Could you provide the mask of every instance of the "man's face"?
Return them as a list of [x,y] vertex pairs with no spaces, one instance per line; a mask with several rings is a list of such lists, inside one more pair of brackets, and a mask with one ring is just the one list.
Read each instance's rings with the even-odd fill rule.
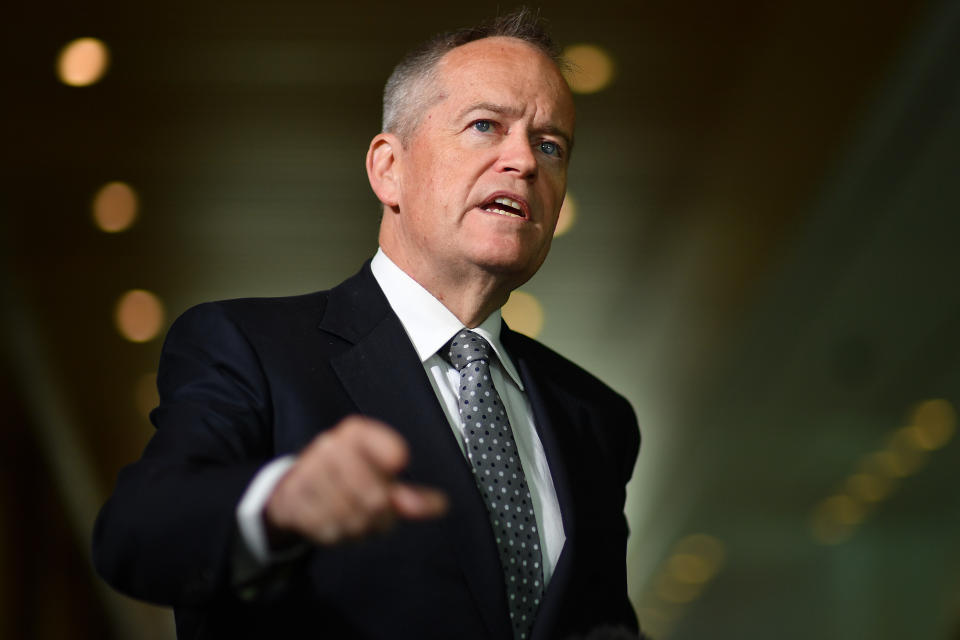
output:
[[497,37],[476,41],[452,50],[439,63],[435,89],[442,97],[420,115],[418,126],[405,143],[399,165],[398,222],[404,245],[430,277],[439,269],[464,278],[478,270],[503,276],[506,282],[518,287],[536,272],[548,252],[566,187],[566,176],[574,124],[574,108],[569,89],[553,63],[536,49],[516,39]]

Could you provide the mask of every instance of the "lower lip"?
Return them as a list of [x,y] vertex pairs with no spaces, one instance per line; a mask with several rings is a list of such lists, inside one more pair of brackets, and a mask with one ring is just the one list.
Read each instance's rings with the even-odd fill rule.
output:
[[520,216],[513,216],[500,214],[489,211],[481,207],[476,207],[477,210],[485,214],[499,218],[505,220],[519,222],[526,222],[527,218]]

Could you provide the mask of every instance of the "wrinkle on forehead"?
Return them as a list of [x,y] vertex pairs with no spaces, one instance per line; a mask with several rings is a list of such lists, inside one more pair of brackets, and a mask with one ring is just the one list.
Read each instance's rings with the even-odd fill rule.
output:
[[[504,81],[503,88],[508,89],[510,98],[517,98],[525,104],[533,104],[537,111],[550,112],[553,118],[563,118],[565,110],[569,113],[570,121],[568,125],[572,132],[574,113],[572,94],[558,67],[552,60],[536,47],[519,39],[508,37],[494,37],[474,41],[451,50],[438,62],[435,82],[439,85],[439,93],[450,95],[450,84],[465,82],[469,87],[472,83],[470,74],[488,65],[499,68],[512,76]],[[521,80],[512,86],[506,86],[514,79]],[[521,88],[521,96],[516,95],[517,85]],[[497,85],[490,85],[491,90],[497,89]],[[547,92],[541,91],[546,84]]]

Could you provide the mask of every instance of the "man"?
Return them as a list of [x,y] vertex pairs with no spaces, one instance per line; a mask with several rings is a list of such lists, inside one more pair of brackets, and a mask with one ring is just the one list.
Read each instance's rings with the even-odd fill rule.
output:
[[574,124],[573,102],[548,38],[523,10],[479,28],[439,36],[399,64],[385,87],[383,131],[372,140],[365,162],[371,186],[383,206],[379,252],[358,274],[330,291],[289,298],[232,301],[196,306],[177,320],[166,339],[159,373],[160,405],[151,416],[158,429],[138,462],[124,469],[95,526],[94,557],[99,572],[121,592],[174,607],[180,637],[481,638],[561,638],[604,626],[637,627],[626,593],[624,496],[640,444],[635,418],[626,400],[565,359],[501,324],[499,307],[538,270],[547,254],[565,191]]

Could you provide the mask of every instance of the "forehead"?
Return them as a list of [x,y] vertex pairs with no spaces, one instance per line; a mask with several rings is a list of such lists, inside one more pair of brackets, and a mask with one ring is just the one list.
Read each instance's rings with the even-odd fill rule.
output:
[[539,116],[555,120],[572,128],[574,113],[572,97],[566,82],[553,61],[537,48],[518,39],[506,37],[494,37],[474,41],[453,49],[442,58],[438,65],[438,78],[444,101],[456,104],[478,100],[533,105]]

